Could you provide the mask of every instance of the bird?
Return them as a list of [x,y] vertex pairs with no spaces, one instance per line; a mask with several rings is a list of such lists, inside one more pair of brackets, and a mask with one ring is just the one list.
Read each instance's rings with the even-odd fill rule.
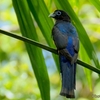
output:
[[52,37],[57,48],[58,54],[59,54],[60,68],[61,77],[62,83],[60,95],[65,96],[67,98],[75,98],[76,81],[76,64],[78,56],[79,48],[79,39],[77,31],[74,25],[72,24],[70,16],[64,11],[62,10],[55,10],[54,12],[49,15],[49,17],[53,18],[55,19],[55,23],[52,29]]

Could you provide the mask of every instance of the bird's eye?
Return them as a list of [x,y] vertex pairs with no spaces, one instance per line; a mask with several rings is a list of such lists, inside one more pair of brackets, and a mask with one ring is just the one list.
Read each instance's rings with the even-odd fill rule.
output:
[[61,12],[59,11],[58,10],[57,15],[61,15]]

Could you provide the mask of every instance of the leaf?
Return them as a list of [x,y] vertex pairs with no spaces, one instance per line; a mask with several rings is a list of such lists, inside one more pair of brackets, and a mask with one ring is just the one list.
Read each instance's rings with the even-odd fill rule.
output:
[[[81,59],[88,63],[92,63],[91,62],[85,50],[84,49],[83,45],[81,43],[80,46],[80,50],[79,54]],[[88,83],[88,87],[89,85],[91,92],[92,90],[92,83],[91,76],[92,78],[91,74],[91,70],[89,70],[85,68],[84,67],[84,71],[86,75]]]
[[100,13],[100,0],[89,0],[97,9]]
[[[34,16],[35,20],[37,23],[43,35],[47,42],[50,47],[54,47],[55,48],[51,35],[51,31],[53,26],[53,21],[48,17],[49,13],[49,12],[44,2],[44,0],[38,0],[40,1],[36,0],[35,1],[31,0],[27,0],[27,1],[29,5],[29,7],[31,11],[33,16]],[[53,54],[54,59],[58,69],[59,70],[58,58],[59,57]]]
[[[41,94],[42,99],[45,100],[50,100],[50,85],[47,71],[43,56],[41,49],[38,48],[34,46],[27,43],[25,43],[26,47],[27,50],[29,55],[32,66],[33,69],[37,80],[38,84]],[[23,36],[30,38],[34,40],[38,41],[38,39],[35,28],[33,22],[28,6],[26,0],[12,0],[18,20],[21,31]]]

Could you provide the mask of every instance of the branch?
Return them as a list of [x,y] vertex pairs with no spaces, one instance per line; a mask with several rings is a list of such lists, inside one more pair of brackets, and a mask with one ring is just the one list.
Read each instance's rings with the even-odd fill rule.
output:
[[[4,34],[11,37],[18,39],[22,41],[36,46],[51,52],[57,54],[58,54],[57,50],[54,49],[44,45],[31,39],[17,35],[18,34],[14,34],[10,32],[5,31],[0,29],[0,33]],[[82,60],[77,60],[77,62],[78,64],[83,66],[84,67],[89,69],[99,74],[100,74],[100,69],[94,67],[86,63],[81,61]]]

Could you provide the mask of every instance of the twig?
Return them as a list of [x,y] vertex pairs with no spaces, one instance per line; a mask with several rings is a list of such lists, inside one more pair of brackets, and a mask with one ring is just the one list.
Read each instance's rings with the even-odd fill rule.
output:
[[[14,34],[10,32],[5,31],[0,29],[0,33],[4,34],[11,37],[18,39],[24,42],[27,42],[28,43],[36,46],[46,50],[56,54],[58,54],[57,50],[54,49],[44,45],[31,39],[21,36],[20,36],[16,34]],[[82,60],[77,60],[77,62],[78,64],[83,66],[84,67],[89,69],[99,74],[100,74],[100,69],[94,67],[86,63],[81,61]]]

